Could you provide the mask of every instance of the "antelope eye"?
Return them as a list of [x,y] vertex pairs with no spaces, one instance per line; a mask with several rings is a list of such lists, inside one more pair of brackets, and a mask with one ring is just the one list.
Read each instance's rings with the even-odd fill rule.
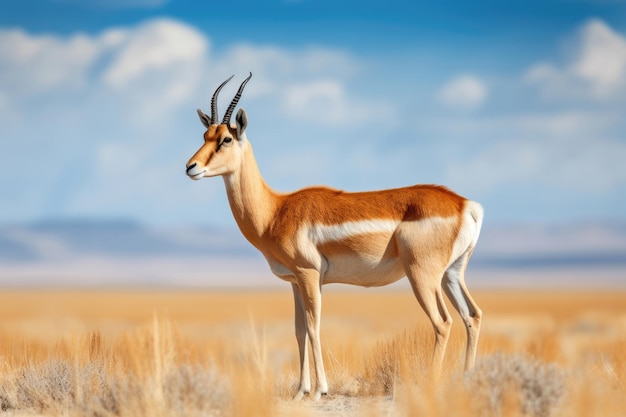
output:
[[[216,152],[220,152],[219,151],[224,144],[229,144],[231,141],[232,143],[232,137],[225,137],[218,141],[217,145]],[[229,146],[231,145],[227,145]]]

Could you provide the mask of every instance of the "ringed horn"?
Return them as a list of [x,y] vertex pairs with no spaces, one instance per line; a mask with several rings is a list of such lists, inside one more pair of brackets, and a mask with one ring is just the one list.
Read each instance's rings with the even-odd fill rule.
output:
[[[223,119],[222,124],[229,124],[231,115],[239,100],[247,83],[252,77],[252,73],[250,71],[250,75],[243,81],[238,90],[235,96],[229,106],[225,114]],[[211,124],[217,124],[218,117],[217,102],[218,95],[221,90],[234,76],[234,74],[227,79],[218,86],[213,95],[211,101]]]
[[212,124],[217,124],[218,117],[217,104],[217,98],[220,91],[234,76],[234,73],[233,75],[224,81],[215,91],[212,97],[211,102],[211,120]]
[[222,124],[230,125],[230,118],[240,98],[247,83],[252,77],[252,73],[250,72],[249,76],[243,81],[238,90],[235,96],[229,106],[224,116]]

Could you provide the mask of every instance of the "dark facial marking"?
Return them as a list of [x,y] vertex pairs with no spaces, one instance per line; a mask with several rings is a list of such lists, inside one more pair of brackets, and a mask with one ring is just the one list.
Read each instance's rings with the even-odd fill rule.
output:
[[220,142],[219,140],[216,150],[216,152],[220,152],[219,151],[223,144],[231,143],[232,142],[232,138],[230,137],[224,137]]

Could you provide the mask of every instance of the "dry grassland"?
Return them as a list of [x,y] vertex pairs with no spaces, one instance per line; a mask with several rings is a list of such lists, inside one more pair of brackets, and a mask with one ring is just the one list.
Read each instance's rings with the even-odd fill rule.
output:
[[533,292],[527,291],[477,292],[473,295],[485,313],[476,370],[464,376],[461,370],[465,335],[457,315],[446,359],[443,382],[434,388],[425,377],[434,335],[425,316],[410,293],[373,290],[340,291],[325,287],[322,338],[331,394],[319,401],[291,401],[297,382],[297,347],[293,331],[293,308],[289,286],[280,292],[142,292],[0,291],[0,414],[11,416],[493,416],[626,416],[626,292]]

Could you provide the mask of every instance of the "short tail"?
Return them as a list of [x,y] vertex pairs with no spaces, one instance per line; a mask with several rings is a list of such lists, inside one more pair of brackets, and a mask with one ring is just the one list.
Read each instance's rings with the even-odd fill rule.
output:
[[473,237],[471,245],[472,248],[476,246],[481,231],[484,215],[484,210],[481,204],[477,202],[469,200],[466,204],[466,211],[469,215],[474,224],[474,230]]

